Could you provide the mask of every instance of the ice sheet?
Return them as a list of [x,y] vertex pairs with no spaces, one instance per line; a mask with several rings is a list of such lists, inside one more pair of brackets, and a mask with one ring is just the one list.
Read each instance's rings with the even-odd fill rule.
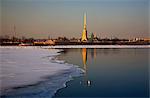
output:
[[42,46],[42,48],[52,48],[50,49],[55,48],[59,48],[57,49],[66,48],[150,48],[150,45],[59,45],[57,46]]
[[[43,49],[39,47],[12,47],[0,47],[0,73],[0,79],[1,83],[0,88],[1,88],[0,93],[2,95],[10,96],[23,97],[27,98],[33,96],[37,98],[37,97],[42,96],[46,96],[50,97],[55,93],[57,89],[64,87],[64,84],[72,78],[72,77],[81,75],[82,71],[82,70],[74,65],[68,64],[63,61],[59,61],[57,60],[54,62],[52,62],[52,58],[54,58],[54,56],[58,55],[61,50],[55,49]],[[35,95],[36,92],[36,97]]]

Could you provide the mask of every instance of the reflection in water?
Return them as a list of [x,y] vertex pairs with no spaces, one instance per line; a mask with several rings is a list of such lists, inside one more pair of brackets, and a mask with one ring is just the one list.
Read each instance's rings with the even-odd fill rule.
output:
[[96,48],[92,49],[90,49],[91,55],[92,60],[93,58],[96,59]]
[[83,98],[90,97],[101,97],[99,98],[108,97],[119,97],[117,98],[124,97],[133,97],[135,98],[140,97],[145,98],[149,98],[149,80],[148,76],[149,54],[149,49],[87,49],[83,48],[85,49],[66,49],[66,53],[60,55],[60,59],[66,60],[69,63],[77,65],[82,68],[85,72],[82,77],[75,78],[74,80],[67,83],[67,87],[57,92],[55,97],[53,98],[62,97],[66,98],[69,97],[85,97]]
[[[84,48],[82,50],[82,57],[83,63],[83,67],[85,71],[85,80],[84,80],[87,86],[91,86],[91,82],[88,78],[87,76],[88,72],[88,68],[86,62],[87,64],[87,50],[88,49]],[[96,59],[96,49],[92,49],[91,52],[91,58],[94,59],[92,58]]]
[[87,64],[86,66],[87,58],[87,52],[86,48],[83,48],[82,51],[82,56],[83,64],[85,72],[86,74],[87,70]]
[[87,77],[87,66],[86,61],[87,63],[87,50],[88,49],[84,48],[82,50],[82,58],[83,64],[83,68],[85,71],[84,75],[85,75],[84,83],[86,83],[86,85],[90,86],[90,83]]
[[[87,86],[90,86],[91,84],[91,82],[88,78],[87,76],[89,75],[87,75],[88,73],[87,58],[87,50],[88,49],[84,48],[82,50],[82,58],[83,64],[83,68],[85,71],[85,79],[84,80]],[[93,49],[90,50],[91,54],[91,58],[94,59],[92,58],[96,59],[96,49],[97,48]]]
[[96,59],[96,48],[94,48],[94,59]]

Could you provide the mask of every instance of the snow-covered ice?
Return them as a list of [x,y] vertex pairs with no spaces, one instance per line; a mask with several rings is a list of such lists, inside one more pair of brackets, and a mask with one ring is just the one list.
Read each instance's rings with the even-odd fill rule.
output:
[[[58,55],[61,50],[55,49],[43,49],[40,47],[16,47],[12,46],[14,47],[0,47],[0,83],[1,81],[0,88],[0,95],[23,97],[27,98],[31,96],[38,98],[39,94],[41,95],[39,96],[43,96],[47,95],[45,94],[47,91],[48,95],[46,96],[50,97],[60,88],[64,87],[64,84],[71,79],[71,77],[77,76],[81,76],[82,71],[81,69],[74,65],[68,64],[63,61],[59,61],[51,62],[52,58],[53,58],[57,55]],[[37,94],[35,97],[35,93]]]
[[56,46],[42,46],[42,48],[52,48],[50,49],[57,48],[59,49],[64,48],[150,48],[150,45],[60,45]]

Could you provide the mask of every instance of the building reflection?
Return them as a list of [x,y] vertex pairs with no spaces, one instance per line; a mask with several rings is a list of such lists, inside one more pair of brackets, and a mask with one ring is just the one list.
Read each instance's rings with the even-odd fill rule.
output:
[[[88,72],[87,59],[87,50],[88,49],[84,48],[82,50],[82,54],[83,68],[85,72],[84,75],[84,84],[87,86],[91,86],[91,82],[88,78]],[[93,49],[92,48],[92,50],[93,50]],[[91,52],[92,54],[92,51]],[[91,54],[91,56],[92,56],[92,55]],[[93,56],[94,58],[94,55]]]
[[91,58],[95,60],[96,58],[96,48],[92,49],[91,49],[90,53],[91,51]]
[[84,48],[82,50],[82,55],[83,67],[85,71],[86,74],[87,72],[87,64],[86,66],[87,58],[87,50],[88,49]]
[[96,48],[94,48],[94,59],[96,59]]

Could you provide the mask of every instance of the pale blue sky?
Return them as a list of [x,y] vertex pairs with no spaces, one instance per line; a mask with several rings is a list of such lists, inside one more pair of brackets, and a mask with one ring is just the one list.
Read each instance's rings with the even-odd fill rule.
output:
[[52,37],[64,36],[71,37],[80,37],[82,32],[83,24],[83,13],[87,11],[87,17],[88,35],[90,31],[91,32],[95,33],[102,38],[107,37],[132,38],[130,37],[148,37],[148,14],[149,0],[1,0],[2,13],[2,33],[3,35],[7,34],[9,35],[13,35],[13,28],[15,24],[16,28],[17,36],[22,36],[40,38],[46,38],[50,35]]

